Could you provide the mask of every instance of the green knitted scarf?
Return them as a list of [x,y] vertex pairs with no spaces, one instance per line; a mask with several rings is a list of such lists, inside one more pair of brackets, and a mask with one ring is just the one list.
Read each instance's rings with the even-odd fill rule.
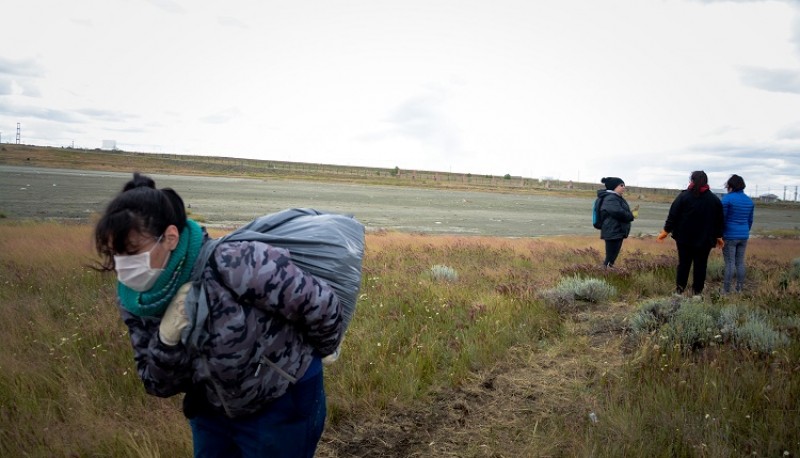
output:
[[118,295],[123,308],[133,314],[139,316],[150,316],[161,317],[180,286],[189,281],[194,263],[202,246],[203,236],[202,228],[193,220],[187,219],[187,223],[180,235],[179,241],[175,249],[171,254],[167,265],[152,287],[147,292],[137,292],[118,282]]

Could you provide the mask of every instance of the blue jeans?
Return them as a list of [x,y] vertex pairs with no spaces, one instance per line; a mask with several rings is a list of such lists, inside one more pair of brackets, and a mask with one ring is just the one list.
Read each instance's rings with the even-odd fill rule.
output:
[[321,370],[317,375],[293,385],[285,394],[274,401],[263,411],[247,417],[231,419],[222,415],[200,415],[189,420],[193,436],[194,454],[195,458],[235,458],[280,457],[290,458],[313,457],[323,431],[326,414],[326,402],[323,383],[323,374]]
[[731,285],[734,273],[736,274],[736,291],[741,292],[744,286],[745,274],[745,266],[744,262],[747,240],[725,240],[725,244],[723,252],[725,267],[723,291],[728,294],[731,290]]

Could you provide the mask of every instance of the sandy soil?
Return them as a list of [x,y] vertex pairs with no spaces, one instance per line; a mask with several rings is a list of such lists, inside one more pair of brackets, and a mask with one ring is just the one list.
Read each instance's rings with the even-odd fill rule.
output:
[[[172,187],[182,196],[193,214],[205,220],[204,224],[213,227],[233,228],[264,214],[295,207],[308,207],[320,210],[353,215],[370,230],[384,229],[431,234],[449,234],[521,237],[600,234],[591,225],[591,211],[592,199],[580,197],[561,197],[340,184],[324,184],[313,182],[168,175],[153,174],[158,187]],[[121,173],[10,166],[0,166],[0,213],[9,218],[34,218],[88,221],[93,213],[100,211],[130,177],[130,173]],[[800,210],[758,208],[754,230],[792,229],[800,225]],[[668,210],[668,204],[641,202],[640,217],[633,225],[632,235],[659,233]]]

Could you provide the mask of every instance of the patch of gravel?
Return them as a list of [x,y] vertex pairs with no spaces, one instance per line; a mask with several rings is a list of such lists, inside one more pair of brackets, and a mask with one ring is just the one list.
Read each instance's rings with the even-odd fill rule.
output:
[[[584,197],[559,197],[539,195],[500,193],[316,182],[151,174],[159,187],[172,187],[183,197],[192,215],[209,227],[235,228],[261,215],[289,208],[313,208],[324,211],[354,215],[370,232],[386,229],[412,233],[514,237],[529,237],[563,235],[600,235],[590,224],[592,199]],[[131,173],[74,170],[2,165],[0,169],[0,211],[6,218],[24,218],[90,221],[131,177]],[[634,223],[631,235],[658,234],[670,205],[662,203],[641,202],[640,217]],[[791,229],[797,225],[798,211],[787,209],[759,209],[753,229]]]

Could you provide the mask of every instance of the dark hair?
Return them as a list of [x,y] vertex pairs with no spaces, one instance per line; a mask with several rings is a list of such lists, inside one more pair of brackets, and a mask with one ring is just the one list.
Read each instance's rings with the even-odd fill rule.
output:
[[736,192],[744,190],[746,186],[744,181],[742,177],[733,173],[726,183],[726,187],[730,189],[731,191]]
[[693,171],[690,177],[691,182],[694,184],[692,188],[692,192],[694,196],[699,196],[701,192],[701,188],[708,185],[708,177],[704,171]]
[[172,188],[156,189],[154,179],[136,172],[131,180],[126,183],[120,193],[109,203],[100,219],[95,226],[94,235],[96,251],[103,257],[101,264],[102,270],[114,270],[113,255],[126,252],[126,244],[131,231],[156,237],[164,233],[168,226],[175,225],[180,233],[185,226],[187,218],[183,200]]

